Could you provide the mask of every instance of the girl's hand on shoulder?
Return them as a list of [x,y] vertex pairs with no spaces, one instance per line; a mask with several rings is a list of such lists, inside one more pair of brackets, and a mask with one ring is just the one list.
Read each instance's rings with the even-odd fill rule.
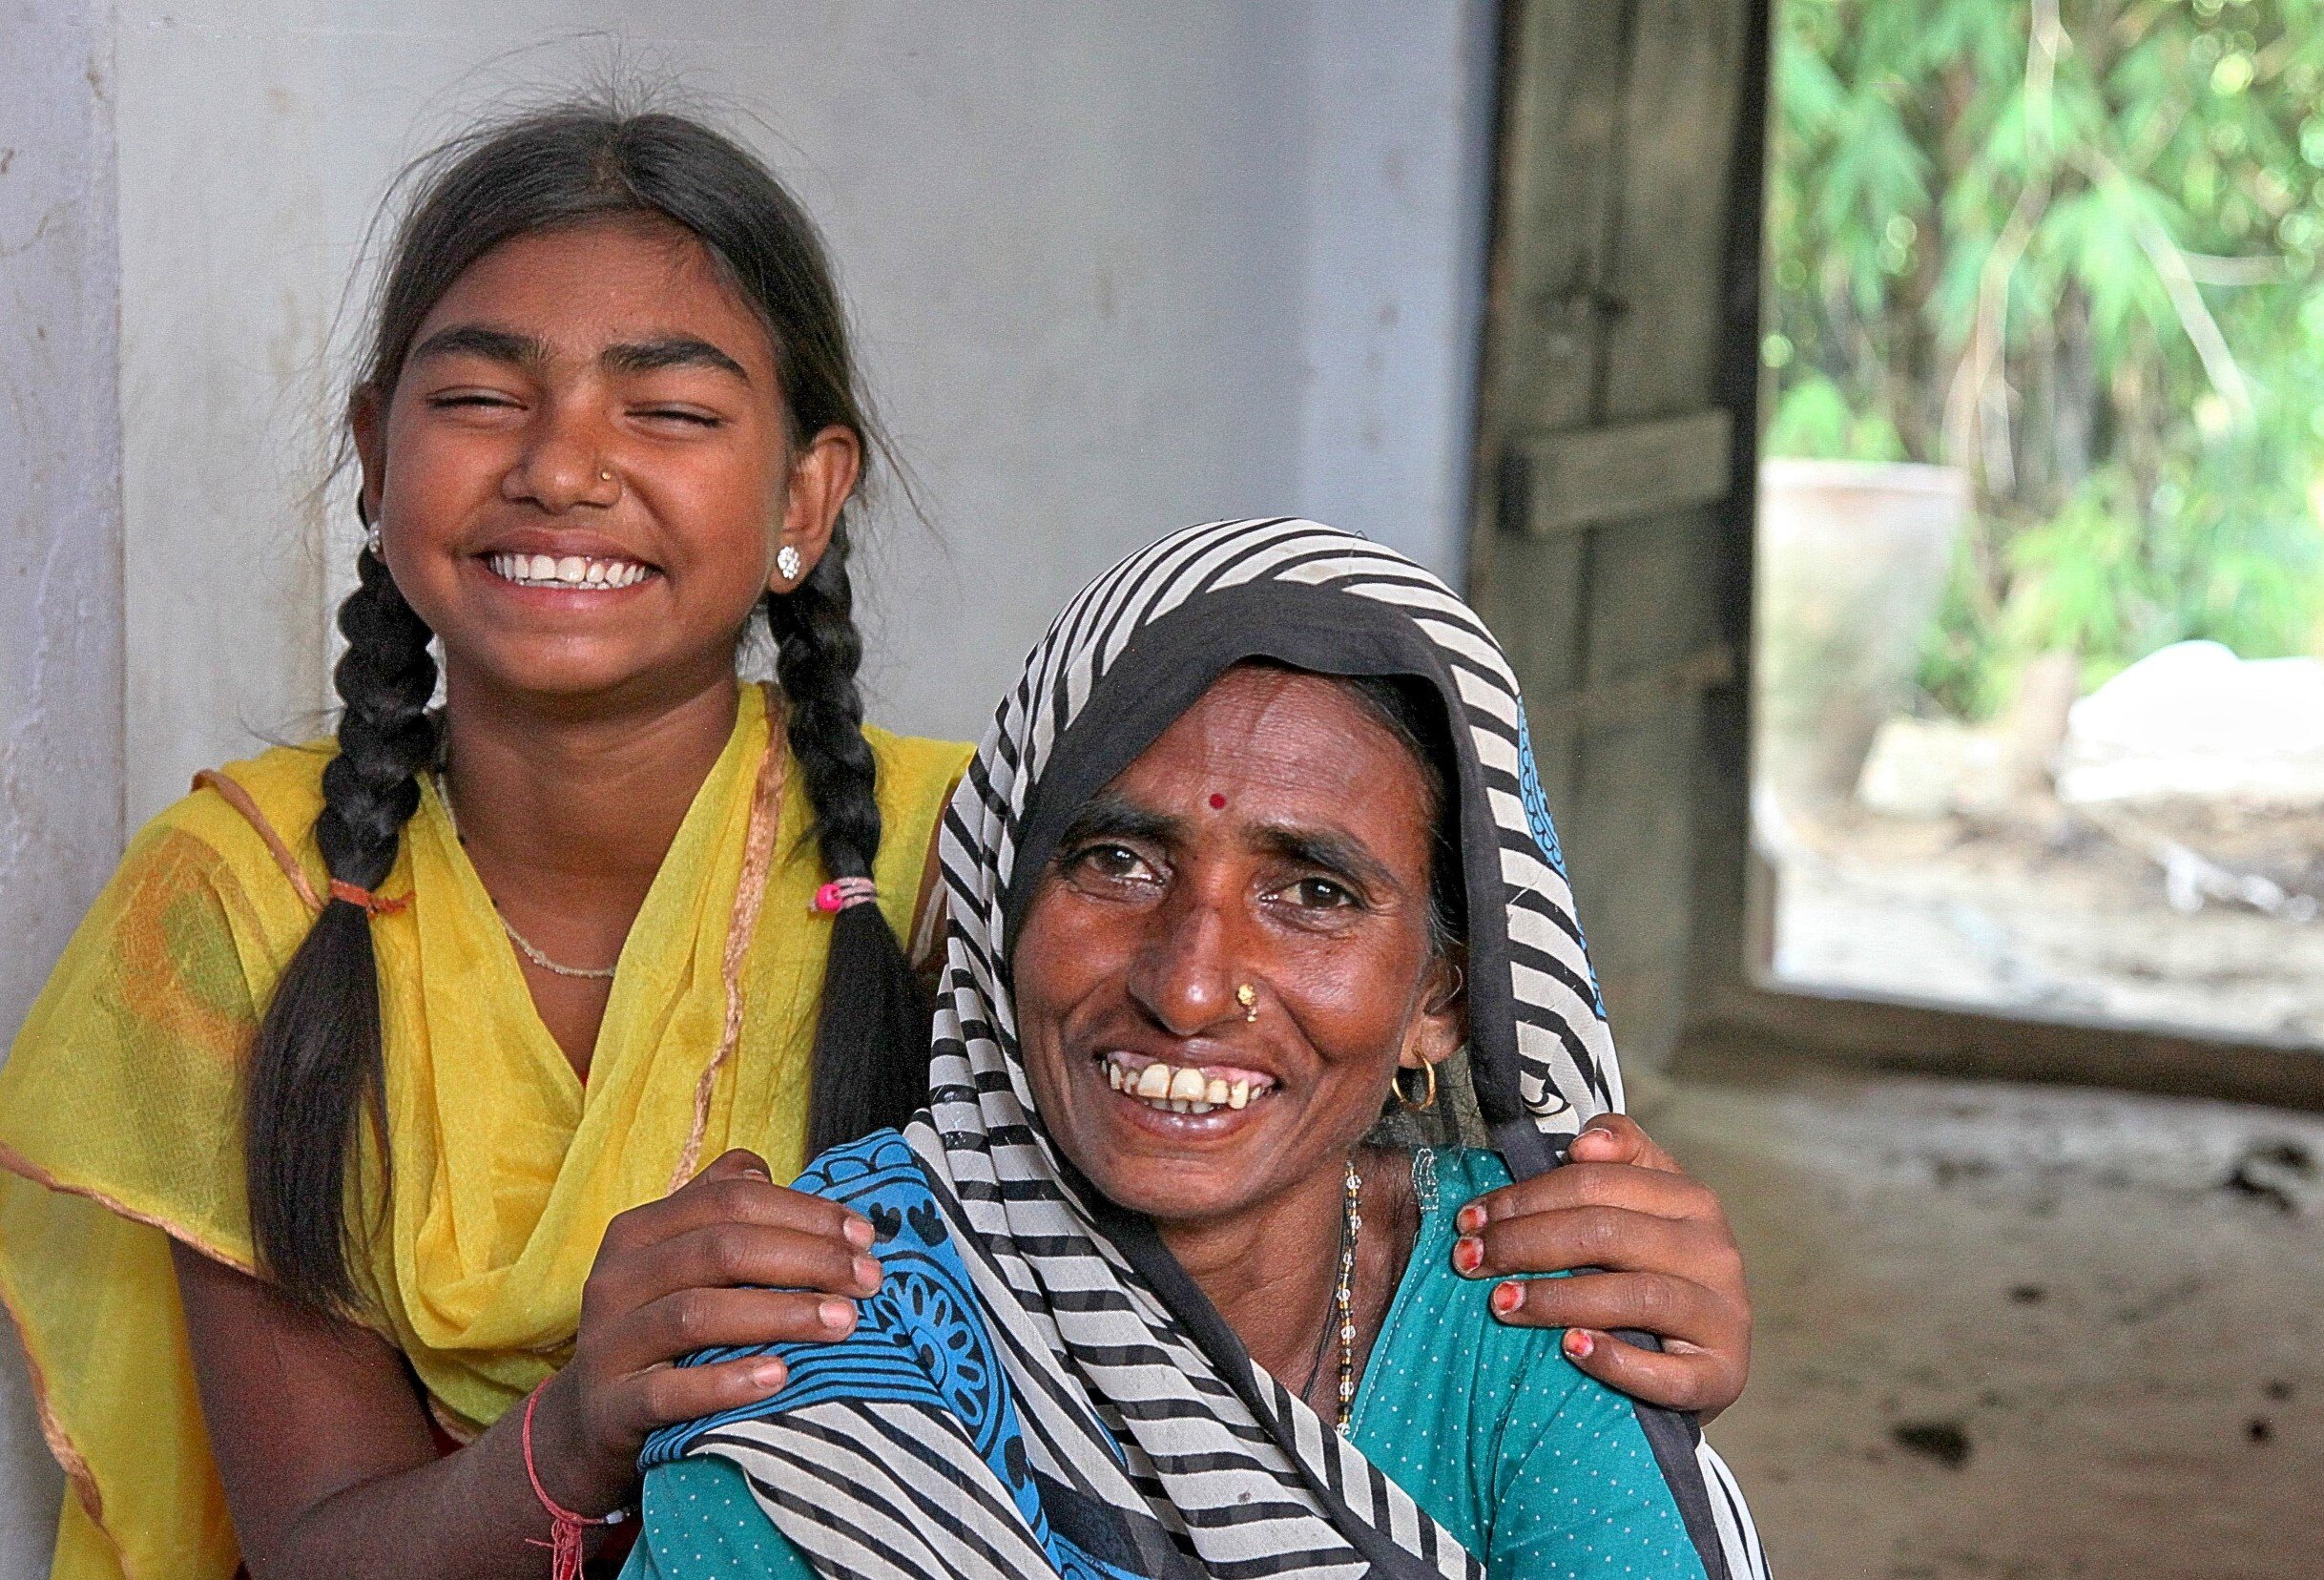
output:
[[[1580,1369],[1608,1385],[1650,1403],[1714,1416],[1740,1397],[1749,1367],[1752,1318],[1740,1254],[1719,1201],[1626,1115],[1610,1112],[1591,1119],[1570,1147],[1567,1165],[1483,1195],[1461,1211],[1453,1263],[1466,1278],[1508,1279],[1491,1297],[1496,1316],[1516,1325],[1567,1328],[1563,1353]],[[1653,1333],[1665,1347],[1657,1354],[1610,1336],[1619,1327]],[[1509,1277],[1590,1269],[1565,1279]]]
[[657,1427],[766,1399],[788,1380],[781,1361],[762,1356],[683,1368],[672,1362],[703,1347],[843,1340],[857,1325],[855,1299],[873,1294],[881,1284],[870,1222],[833,1202],[774,1184],[761,1158],[739,1150],[727,1153],[671,1195],[622,1214],[612,1220],[586,1285],[572,1360],[543,1390],[536,1413],[537,1462],[550,1489],[566,1507],[592,1515],[620,1505],[635,1482],[635,1461],[646,1437]]

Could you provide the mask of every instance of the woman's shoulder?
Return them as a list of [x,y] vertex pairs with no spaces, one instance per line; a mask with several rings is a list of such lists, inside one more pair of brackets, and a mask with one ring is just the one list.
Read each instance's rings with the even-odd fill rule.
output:
[[[1420,1236],[1372,1364],[1359,1431],[1363,1451],[1488,1561],[1490,1573],[1698,1575],[1683,1522],[1630,1401],[1586,1375],[1564,1358],[1560,1330],[1516,1326],[1492,1316],[1489,1299],[1497,1279],[1464,1278],[1451,1266],[1455,1216],[1468,1200],[1511,1181],[1499,1154],[1484,1150],[1446,1149],[1416,1154],[1415,1186],[1422,1211]],[[1539,1569],[1554,1555],[1563,1568]]]
[[1433,1194],[1447,1221],[1469,1199],[1512,1182],[1510,1172],[1499,1154],[1487,1148],[1451,1147],[1425,1149],[1415,1154],[1415,1185],[1422,1192],[1424,1208],[1430,1204],[1424,1198]]

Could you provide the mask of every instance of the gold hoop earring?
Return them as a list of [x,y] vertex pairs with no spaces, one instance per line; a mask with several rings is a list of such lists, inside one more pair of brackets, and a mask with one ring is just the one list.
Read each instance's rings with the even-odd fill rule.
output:
[[1247,1023],[1255,1023],[1258,1018],[1257,994],[1255,985],[1245,983],[1237,987],[1235,993],[1236,1002],[1244,1007],[1245,1012],[1242,1018]]
[[1408,1112],[1420,1112],[1434,1109],[1438,1095],[1437,1073],[1435,1062],[1424,1059],[1420,1068],[1423,1074],[1424,1082],[1422,1094],[1417,1101],[1406,1091],[1403,1080],[1404,1070],[1401,1065],[1391,1079],[1398,1103]]

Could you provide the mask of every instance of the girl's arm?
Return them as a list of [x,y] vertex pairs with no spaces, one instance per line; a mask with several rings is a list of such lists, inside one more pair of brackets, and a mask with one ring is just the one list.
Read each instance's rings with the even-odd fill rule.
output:
[[[521,1405],[462,1450],[438,1458],[425,1415],[395,1349],[372,1332],[299,1307],[264,1282],[176,1245],[176,1261],[208,1431],[248,1569],[253,1576],[475,1577],[539,1574],[550,1524],[529,1486],[520,1446]],[[784,1382],[780,1362],[755,1359],[680,1369],[668,1362],[703,1346],[837,1338],[854,1327],[853,1297],[877,1289],[869,1223],[830,1202],[772,1185],[757,1157],[730,1152],[675,1194],[613,1219],[586,1288],[572,1361],[540,1392],[534,1425],[534,1463],[549,1492],[566,1508],[594,1516],[632,1501],[637,1451],[653,1428],[767,1397]]]
[[[1749,1368],[1752,1318],[1739,1250],[1715,1194],[1691,1177],[1627,1115],[1608,1113],[1591,1119],[1571,1146],[1568,1165],[1487,1194],[1463,1210],[1455,1268],[1477,1279],[1592,1269],[1570,1279],[1526,1279],[1509,1285],[1522,1298],[1514,1308],[1503,1310],[1510,1297],[1495,1292],[1495,1312],[1516,1325],[1567,1328],[1566,1354],[1582,1371],[1642,1401],[1713,1417],[1740,1397]],[[1661,1354],[1609,1337],[1617,1327],[1651,1332],[1663,1341]]]

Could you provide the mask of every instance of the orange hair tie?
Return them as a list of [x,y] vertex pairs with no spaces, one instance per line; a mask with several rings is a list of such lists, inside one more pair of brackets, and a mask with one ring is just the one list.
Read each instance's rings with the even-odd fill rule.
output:
[[390,914],[403,910],[410,902],[409,894],[391,900],[381,900],[367,889],[335,879],[328,884],[328,892],[332,898],[354,904],[373,917]]

